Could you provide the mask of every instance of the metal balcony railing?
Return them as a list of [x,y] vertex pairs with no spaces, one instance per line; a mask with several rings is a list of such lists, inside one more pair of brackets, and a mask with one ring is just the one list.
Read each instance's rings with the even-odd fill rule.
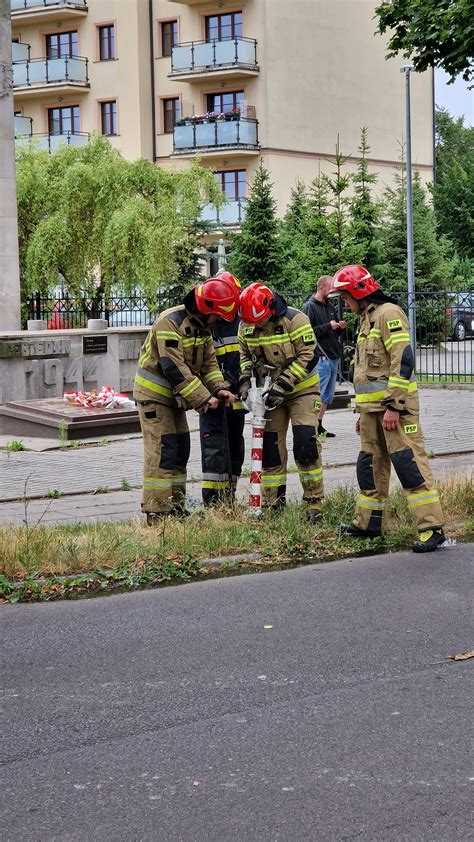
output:
[[32,118],[27,116],[19,115],[15,115],[14,120],[14,130],[15,138],[19,138],[19,137],[27,139],[32,136]]
[[247,199],[243,197],[235,200],[230,200],[219,208],[211,203],[205,204],[202,209],[201,216],[202,220],[213,225],[230,227],[233,226],[239,226],[245,217]]
[[239,117],[229,119],[225,118],[199,122],[195,120],[182,121],[173,128],[173,151],[178,154],[195,150],[208,151],[218,148],[259,149],[257,120]]
[[14,89],[18,88],[45,85],[52,85],[66,82],[85,86],[89,86],[88,69],[88,59],[81,57],[40,58],[27,61],[13,62],[13,75]]
[[11,0],[11,11],[13,15],[16,12],[37,9],[48,9],[52,7],[66,7],[77,8],[81,10],[87,10],[87,4],[86,0]]
[[237,37],[223,40],[200,41],[178,44],[172,47],[170,76],[178,76],[193,73],[239,68],[254,71],[258,71],[257,56],[257,41],[252,39]]
[[90,141],[90,134],[85,132],[73,133],[68,131],[60,134],[33,134],[30,136],[20,136],[16,138],[16,147],[21,148],[31,143],[36,150],[46,150],[50,152],[55,151],[64,145],[78,147],[83,147]]

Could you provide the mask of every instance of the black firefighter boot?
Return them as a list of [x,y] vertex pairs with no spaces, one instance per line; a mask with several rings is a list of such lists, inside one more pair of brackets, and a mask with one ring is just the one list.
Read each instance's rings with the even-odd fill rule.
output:
[[382,534],[381,531],[367,530],[362,529],[358,527],[353,524],[341,524],[340,530],[342,535],[347,535],[351,537],[363,539],[373,539],[381,537]]
[[437,528],[433,529],[429,529],[419,533],[418,539],[412,546],[413,552],[420,553],[431,552],[436,550],[438,546],[442,545],[446,539],[445,535],[442,528]]

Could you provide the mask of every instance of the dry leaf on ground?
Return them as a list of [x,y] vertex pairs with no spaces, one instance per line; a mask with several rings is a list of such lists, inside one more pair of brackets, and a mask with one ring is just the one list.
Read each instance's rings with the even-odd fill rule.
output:
[[474,651],[469,651],[471,652],[463,652],[456,654],[448,656],[448,660],[449,659],[457,661],[471,659],[469,658],[474,658]]

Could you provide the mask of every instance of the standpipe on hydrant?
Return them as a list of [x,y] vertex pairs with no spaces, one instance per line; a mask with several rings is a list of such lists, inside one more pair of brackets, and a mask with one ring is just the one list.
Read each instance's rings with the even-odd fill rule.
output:
[[268,392],[271,386],[271,377],[267,374],[263,386],[258,387],[256,377],[252,374],[251,385],[245,404],[246,408],[252,413],[251,468],[249,504],[249,514],[255,517],[261,516],[262,506],[261,481],[262,465],[263,438],[266,421],[265,414],[267,409],[263,395]]

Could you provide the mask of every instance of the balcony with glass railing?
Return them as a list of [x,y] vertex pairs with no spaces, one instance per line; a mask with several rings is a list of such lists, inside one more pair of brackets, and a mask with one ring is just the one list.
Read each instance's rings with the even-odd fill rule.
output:
[[176,124],[173,131],[173,156],[188,156],[197,153],[209,155],[221,154],[224,150],[227,156],[234,154],[253,155],[259,154],[260,146],[258,140],[258,121],[232,113],[225,115],[204,115],[200,117],[185,118]]
[[89,89],[88,66],[88,59],[81,57],[65,57],[41,58],[24,61],[13,61],[13,85],[15,98],[37,96],[56,90],[63,92],[85,92]]
[[196,41],[174,45],[172,49],[171,62],[171,72],[167,75],[171,79],[176,79],[182,81],[195,81],[212,76],[227,77],[241,77],[258,75],[259,69],[257,58],[257,42],[253,39],[236,37],[221,40],[213,39],[209,41]]
[[30,45],[26,43],[12,42],[12,62],[15,63],[15,62],[28,61],[30,58]]
[[15,139],[22,138],[29,139],[32,135],[32,118],[27,116],[19,115],[15,115],[14,120],[14,131]]
[[66,18],[74,18],[86,16],[88,12],[88,8],[86,0],[11,0],[11,7],[12,25],[14,26],[21,22],[51,22],[60,20]]
[[51,152],[58,150],[62,146],[72,146],[77,148],[85,146],[89,143],[90,137],[89,133],[83,132],[72,132],[69,131],[58,134],[42,133],[29,135],[16,136],[15,143],[17,150],[30,145],[36,150],[45,150]]
[[238,228],[241,224],[245,216],[247,199],[242,196],[240,199],[228,200],[225,204],[218,208],[214,204],[210,203],[204,205],[201,212],[201,219],[213,227],[234,228]]

